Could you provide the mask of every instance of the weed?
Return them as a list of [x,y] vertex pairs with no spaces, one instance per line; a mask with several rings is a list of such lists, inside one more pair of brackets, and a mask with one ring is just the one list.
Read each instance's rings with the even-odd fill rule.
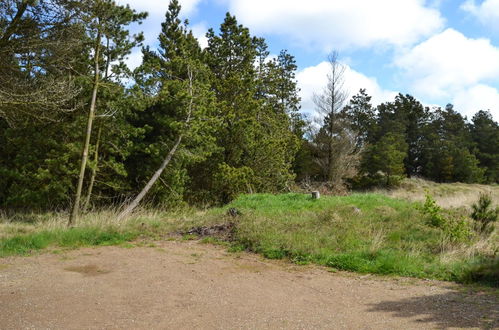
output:
[[445,212],[440,206],[438,206],[434,198],[428,193],[426,193],[426,199],[421,211],[427,216],[427,223],[431,226],[442,229],[446,235],[448,235],[451,241],[462,242],[471,238],[472,234],[472,228],[470,223],[466,217],[461,216],[450,211]]

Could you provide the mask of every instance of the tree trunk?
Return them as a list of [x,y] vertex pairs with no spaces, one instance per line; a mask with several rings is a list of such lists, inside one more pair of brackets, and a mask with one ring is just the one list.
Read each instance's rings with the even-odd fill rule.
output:
[[79,211],[81,195],[85,172],[86,168],[86,164],[88,159],[88,153],[90,142],[90,136],[91,138],[93,120],[95,115],[95,111],[98,87],[99,85],[99,64],[100,48],[101,36],[100,31],[97,36],[97,39],[94,57],[94,79],[92,95],[89,111],[87,123],[86,135],[83,149],[82,154],[80,171],[78,181],[78,183],[73,206],[68,223],[68,227],[74,225],[77,219]]
[[135,198],[118,216],[118,221],[124,218],[132,212],[139,204],[155,183],[159,178],[170,161],[178,148],[182,140],[182,135],[179,135],[174,145],[165,158],[162,163],[160,167],[154,174],[139,194]]
[[[331,109],[330,118],[329,136],[328,147],[328,158],[327,179],[330,184],[334,179],[333,167],[334,159],[334,109]],[[334,103],[334,95],[332,98],[332,103]]]
[[92,170],[89,186],[87,192],[87,194],[84,205],[84,210],[87,210],[89,206],[95,180],[97,171],[99,156],[99,148],[102,129],[102,127],[99,127],[97,137],[95,148],[94,157],[94,162],[95,164]]

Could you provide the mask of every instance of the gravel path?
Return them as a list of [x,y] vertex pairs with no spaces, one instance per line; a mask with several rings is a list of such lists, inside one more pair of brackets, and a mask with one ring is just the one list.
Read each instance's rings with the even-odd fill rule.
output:
[[499,300],[497,292],[470,291],[455,284],[409,279],[391,279],[347,273],[332,273],[323,268],[312,266],[297,266],[285,262],[265,260],[256,255],[227,253],[223,248],[191,241],[187,242],[168,241],[155,243],[155,247],[124,248],[120,247],[87,248],[58,254],[48,253],[31,257],[16,257],[0,259],[0,329],[411,329],[434,328],[499,328]]

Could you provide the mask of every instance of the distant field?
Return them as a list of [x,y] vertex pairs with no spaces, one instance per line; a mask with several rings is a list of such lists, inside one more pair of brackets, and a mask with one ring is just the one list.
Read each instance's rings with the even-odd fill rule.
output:
[[[206,242],[226,245],[232,251],[251,251],[273,259],[287,259],[295,263],[314,263],[337,269],[368,273],[438,279],[461,282],[482,282],[499,286],[499,238],[497,226],[492,233],[485,235],[476,233],[468,216],[468,207],[477,199],[480,192],[491,193],[497,203],[499,188],[495,186],[470,185],[458,184],[440,185],[419,180],[411,180],[404,183],[403,187],[395,191],[355,194],[348,196],[324,196],[318,200],[312,200],[308,194],[256,194],[242,196],[225,207],[206,210],[181,210],[174,212],[142,210],[124,223],[115,222],[115,212],[108,211],[86,214],[77,228],[67,229],[65,225],[66,214],[22,215],[3,219],[0,225],[0,256],[13,255],[27,255],[41,249],[74,248],[91,245],[132,245],[149,240],[172,239],[194,239],[201,238]],[[449,219],[447,225],[439,227],[430,224],[420,202],[424,197],[426,191],[433,194],[439,203],[450,209],[442,211],[445,218]],[[229,208],[237,209],[238,216],[228,215]]]

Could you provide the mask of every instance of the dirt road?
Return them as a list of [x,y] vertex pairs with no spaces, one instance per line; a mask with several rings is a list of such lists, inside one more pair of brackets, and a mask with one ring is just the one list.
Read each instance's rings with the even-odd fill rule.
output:
[[458,285],[407,279],[385,279],[346,273],[332,273],[319,267],[294,265],[266,260],[251,254],[230,254],[222,248],[195,242],[156,242],[156,247],[138,247],[134,248],[112,247],[89,248],[57,254],[48,253],[37,256],[0,259],[0,329],[297,329],[405,329],[438,328],[499,328],[499,302],[497,294],[482,292],[468,292]]

